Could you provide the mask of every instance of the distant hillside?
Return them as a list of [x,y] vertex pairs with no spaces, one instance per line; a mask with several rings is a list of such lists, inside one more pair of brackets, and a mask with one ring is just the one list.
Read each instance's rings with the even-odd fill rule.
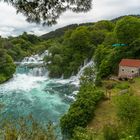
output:
[[140,18],[140,15],[123,15],[125,16],[121,16],[113,19],[111,21],[115,22],[121,19],[126,16],[131,16]]
[[93,23],[84,23],[80,24],[73,24],[60,28],[59,28],[54,31],[52,31],[48,33],[41,36],[41,38],[45,39],[47,39],[45,40],[50,39],[62,36],[63,34],[64,36],[65,31],[67,31],[69,29],[75,29],[80,26],[89,26],[95,24]]
[[[64,36],[65,31],[67,31],[69,29],[75,29],[80,26],[89,26],[94,24],[94,22],[90,22],[92,23],[87,23],[77,24],[73,24],[66,26],[65,26],[61,28],[59,28],[54,31],[52,31],[41,36],[41,38],[46,40],[51,39],[62,36],[63,34]],[[115,22],[126,16],[129,16],[140,17],[140,15],[126,15],[122,16],[115,18],[110,21]]]

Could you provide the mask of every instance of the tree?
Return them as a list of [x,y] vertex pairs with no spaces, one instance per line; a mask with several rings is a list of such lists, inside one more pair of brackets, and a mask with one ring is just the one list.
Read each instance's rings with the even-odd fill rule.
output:
[[99,45],[96,49],[94,55],[94,61],[96,65],[97,70],[98,69],[103,60],[111,51],[111,50],[103,45]]
[[82,26],[84,27],[80,27],[73,31],[70,38],[70,46],[75,49],[80,50],[82,52],[88,52],[90,48],[90,43],[89,45],[90,41],[90,38],[89,40],[90,34],[86,27]]
[[55,54],[60,54],[62,50],[61,51],[61,47],[60,44],[56,43],[55,44],[51,44],[53,45],[48,49],[50,51],[48,52],[52,54],[53,57]]
[[86,12],[90,10],[91,9],[92,1],[93,0],[31,0],[4,0],[7,2],[13,5],[17,10],[17,12],[19,12],[23,14],[27,17],[27,21],[32,22],[40,23],[43,22],[43,25],[48,25],[55,24],[57,19],[58,19],[61,14],[67,10],[71,10],[74,12]]
[[80,85],[84,85],[85,84],[90,83],[94,84],[96,76],[94,75],[96,75],[95,70],[93,66],[91,66],[85,69],[83,74],[80,79]]
[[53,63],[56,64],[61,65],[63,61],[62,57],[58,54],[57,54],[55,55],[54,55],[53,59]]
[[114,44],[118,43],[118,41],[114,33],[115,32],[110,32],[106,34],[103,44],[106,46],[112,46]]
[[139,18],[131,17],[124,17],[124,18],[118,21],[115,28],[116,37],[117,37],[120,43],[124,43],[129,44],[133,42],[135,40],[140,37],[140,20]]
[[112,21],[103,20],[101,21],[100,21],[96,23],[95,24],[93,27],[94,29],[99,30],[105,30],[110,32],[113,31],[114,27],[115,27],[114,23],[110,22]]
[[140,59],[140,38],[137,39],[130,44],[129,51],[127,53],[128,56],[133,56],[131,57]]
[[91,43],[92,43],[97,46],[97,45],[102,44],[103,40],[104,41],[106,33],[104,32],[106,31],[100,30],[94,30],[90,33],[91,35],[90,34]]
[[8,55],[5,50],[0,49],[0,83],[1,83],[9,79],[10,78],[11,78],[15,71],[15,67],[16,68],[14,63],[11,57],[11,56]]

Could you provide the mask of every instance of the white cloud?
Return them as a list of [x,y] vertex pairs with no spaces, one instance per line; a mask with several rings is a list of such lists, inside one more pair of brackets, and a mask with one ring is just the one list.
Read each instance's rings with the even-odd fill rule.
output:
[[11,6],[6,4],[6,3],[1,2],[0,5],[0,35],[5,36],[13,36],[18,35],[25,31],[27,32],[34,33],[37,35],[40,35],[60,27],[70,24],[88,22],[93,22],[104,19],[111,19],[122,15],[135,14],[140,14],[140,4],[139,0],[93,0],[93,6],[92,10],[86,13],[81,13],[77,14],[70,11],[66,11],[68,12],[62,14],[60,18],[58,20],[58,24],[51,27],[42,27],[41,25],[31,24],[25,21],[26,18],[21,14],[16,14],[16,9],[15,9]]

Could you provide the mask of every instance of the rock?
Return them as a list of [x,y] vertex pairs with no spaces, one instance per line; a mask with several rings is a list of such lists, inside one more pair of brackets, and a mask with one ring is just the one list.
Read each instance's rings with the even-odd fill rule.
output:
[[129,92],[129,89],[123,89],[125,90],[121,90],[119,93],[119,95],[123,95]]

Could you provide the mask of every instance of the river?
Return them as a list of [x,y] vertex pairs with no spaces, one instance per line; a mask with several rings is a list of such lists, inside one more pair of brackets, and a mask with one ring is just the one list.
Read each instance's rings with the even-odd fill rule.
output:
[[[48,55],[45,51],[45,54],[32,56],[28,58],[25,58],[17,68],[16,72],[11,80],[1,85],[0,86],[0,103],[4,106],[1,110],[1,119],[9,118],[12,119],[16,119],[22,117],[27,116],[31,114],[40,124],[47,124],[49,120],[50,121],[58,125],[60,119],[62,115],[67,112],[71,103],[75,100],[75,96],[77,92],[79,83],[79,78],[84,68],[82,66],[81,70],[77,76],[74,76],[69,79],[65,80],[61,78],[62,79],[50,79],[48,76],[48,72],[46,68],[40,67],[31,68],[27,65],[36,64],[34,65],[40,64],[39,65],[43,63],[43,56]],[[90,62],[87,66],[91,63],[92,62]]]

